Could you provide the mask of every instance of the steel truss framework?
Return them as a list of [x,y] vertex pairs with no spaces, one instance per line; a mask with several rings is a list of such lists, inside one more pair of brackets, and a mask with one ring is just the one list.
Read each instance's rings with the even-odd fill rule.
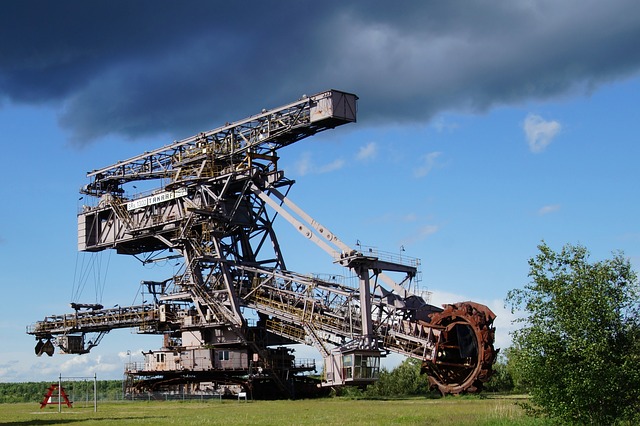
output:
[[[487,307],[469,301],[437,308],[409,290],[418,272],[419,260],[351,248],[293,203],[287,195],[293,184],[278,167],[277,150],[311,135],[356,120],[356,95],[330,90],[198,135],[89,173],[90,183],[80,191],[97,202],[78,214],[79,250],[91,252],[113,249],[122,254],[147,256],[145,262],[181,257],[181,271],[160,282],[142,281],[154,298],[153,303],[109,309],[91,305],[76,305],[75,313],[45,317],[27,330],[37,338],[36,354],[52,354],[56,345],[65,353],[87,353],[111,329],[134,327],[141,332],[165,334],[164,348],[148,353],[145,368],[130,369],[129,374],[139,378],[138,387],[187,381],[186,377],[196,377],[199,381],[233,382],[248,387],[264,378],[288,397],[296,396],[295,383],[301,381],[294,360],[272,346],[299,342],[316,347],[325,359],[323,385],[368,384],[377,378],[380,356],[392,351],[421,360],[432,385],[445,393],[476,392],[489,377],[495,357],[493,314]],[[287,270],[274,227],[275,219],[280,216],[356,277],[351,283],[334,276],[324,277],[305,275]],[[129,184],[149,180],[160,183],[152,192],[128,198],[125,189]],[[244,316],[246,308],[258,314],[255,325]],[[88,342],[84,336],[97,332],[97,337]]]

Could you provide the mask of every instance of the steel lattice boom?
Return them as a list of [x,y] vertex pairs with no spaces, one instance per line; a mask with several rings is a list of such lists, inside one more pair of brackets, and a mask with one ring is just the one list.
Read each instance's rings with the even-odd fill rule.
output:
[[[391,351],[421,360],[431,384],[444,393],[477,392],[490,377],[495,356],[493,314],[487,307],[469,301],[438,308],[411,291],[418,275],[418,259],[388,255],[376,249],[351,248],[287,197],[293,182],[277,167],[279,149],[319,132],[356,121],[357,97],[348,93],[329,90],[224,126],[88,173],[89,183],[81,191],[96,202],[86,204],[78,216],[79,251],[96,252],[114,248],[118,253],[145,257],[145,263],[180,258],[180,270],[161,281],[141,281],[154,300],[143,305],[105,309],[101,306],[72,303],[75,313],[49,316],[26,330],[37,339],[36,353],[52,355],[56,346],[64,353],[83,354],[98,344],[110,329],[137,328],[140,332],[164,335],[163,348],[145,354],[145,366],[127,366],[128,391],[169,390],[188,385],[194,393],[208,382],[217,387],[232,384],[252,391],[256,398],[277,392],[286,397],[313,395],[322,388],[302,373],[316,368],[313,362],[297,362],[284,345],[299,343],[315,346],[324,358],[322,386],[365,385],[378,379],[380,357]],[[346,276],[310,276],[288,270],[273,223],[279,216],[329,255],[333,262],[345,268]],[[136,181],[157,183],[153,191],[127,196]]]

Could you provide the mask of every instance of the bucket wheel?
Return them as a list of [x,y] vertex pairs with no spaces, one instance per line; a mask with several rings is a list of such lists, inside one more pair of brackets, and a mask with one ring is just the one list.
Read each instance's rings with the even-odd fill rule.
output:
[[444,395],[449,394],[472,393],[480,391],[493,373],[492,366],[496,358],[497,352],[494,348],[495,329],[492,325],[496,315],[487,307],[473,302],[463,302],[444,306],[445,310],[431,315],[431,326],[443,327],[434,359],[422,361],[421,373],[427,373],[432,388],[437,388]]

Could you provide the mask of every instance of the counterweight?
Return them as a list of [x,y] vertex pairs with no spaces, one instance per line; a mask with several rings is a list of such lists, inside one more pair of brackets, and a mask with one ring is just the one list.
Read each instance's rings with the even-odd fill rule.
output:
[[[140,332],[163,334],[163,348],[147,353],[144,366],[127,366],[128,392],[172,390],[177,384],[200,390],[201,383],[236,384],[258,396],[276,392],[283,397],[308,396],[322,388],[301,373],[315,369],[314,363],[298,363],[283,345],[300,343],[315,346],[324,358],[322,386],[365,385],[378,379],[380,357],[391,351],[419,359],[432,385],[444,393],[477,392],[489,378],[495,357],[493,315],[487,307],[469,301],[436,308],[411,290],[418,274],[419,260],[359,247],[351,248],[290,200],[287,194],[293,184],[278,167],[278,150],[313,134],[356,121],[357,96],[332,89],[195,136],[88,173],[89,183],[80,191],[95,202],[87,204],[78,215],[78,250],[96,253],[110,248],[127,255],[145,255],[145,262],[180,258],[180,271],[160,282],[141,281],[154,300],[141,305],[108,309],[95,305],[73,304],[74,313],[47,317],[27,329],[37,339],[36,354],[53,354],[55,345],[64,353],[83,354],[99,343],[108,331],[118,328],[137,328]],[[274,228],[275,217],[281,217],[346,269],[347,277],[305,275],[288,270]],[[134,183],[147,180],[157,185],[152,191],[129,196]],[[86,338],[91,332],[98,335],[90,341]]]

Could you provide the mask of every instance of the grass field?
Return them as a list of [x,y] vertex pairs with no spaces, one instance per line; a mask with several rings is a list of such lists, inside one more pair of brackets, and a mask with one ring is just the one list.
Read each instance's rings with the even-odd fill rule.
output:
[[355,400],[339,398],[287,401],[258,401],[240,402],[231,400],[142,402],[109,402],[99,403],[97,412],[93,412],[93,406],[65,408],[59,414],[57,405],[39,409],[38,403],[0,404],[0,425],[127,425],[279,425],[432,425],[542,425],[542,421],[528,418],[516,404],[517,398],[487,398],[456,398],[430,399],[418,398],[395,400]]

